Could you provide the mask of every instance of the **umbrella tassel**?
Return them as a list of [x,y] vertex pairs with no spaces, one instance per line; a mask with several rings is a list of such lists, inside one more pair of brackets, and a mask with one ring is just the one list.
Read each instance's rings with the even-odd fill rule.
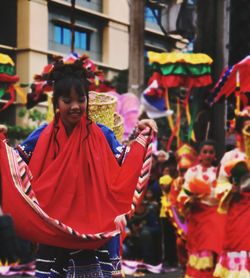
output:
[[237,70],[236,75],[236,109],[235,114],[237,115],[240,111],[240,102],[241,104],[240,97],[240,77],[239,70]]
[[[165,91],[165,100],[166,110],[170,111],[171,110],[170,105],[169,99],[168,88],[166,88]],[[167,118],[171,131],[173,131],[174,127],[173,119],[172,115],[168,115]]]

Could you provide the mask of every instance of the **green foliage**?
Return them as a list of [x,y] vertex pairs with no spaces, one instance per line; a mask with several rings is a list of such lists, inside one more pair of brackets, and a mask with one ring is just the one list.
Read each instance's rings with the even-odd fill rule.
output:
[[26,114],[28,114],[28,119],[31,119],[32,121],[40,123],[42,121],[46,119],[46,114],[36,109],[28,110],[25,108],[23,108],[19,110],[18,116],[21,118],[25,117]]
[[18,111],[18,115],[21,119],[22,118],[26,115],[27,109],[26,108],[22,108]]
[[13,139],[18,140],[22,140],[26,138],[34,129],[40,125],[40,123],[46,119],[46,114],[36,109],[30,110],[25,109],[27,108],[22,108],[18,111],[18,115],[20,118],[24,118],[27,114],[28,119],[29,119],[36,123],[36,125],[32,127],[28,126],[12,125],[6,125],[8,128],[8,138],[12,140]]
[[126,69],[127,70],[120,71],[118,75],[112,78],[111,83],[116,89],[118,93],[123,94],[127,92],[128,92],[128,70]]
[[31,119],[33,121],[38,121],[40,122],[46,119],[46,114],[39,111],[40,110],[35,109],[33,111],[32,109],[29,113],[29,119]]
[[35,128],[33,127],[23,127],[18,125],[10,126],[12,125],[7,125],[8,129],[8,138],[11,139],[21,140],[26,138]]

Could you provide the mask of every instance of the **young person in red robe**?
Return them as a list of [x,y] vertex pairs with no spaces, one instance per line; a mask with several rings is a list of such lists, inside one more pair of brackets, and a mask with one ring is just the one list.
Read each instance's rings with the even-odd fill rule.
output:
[[[156,133],[157,129],[155,122],[151,120],[143,120],[138,123],[138,129],[142,131],[129,148],[122,147],[114,137],[113,133],[104,126],[93,123],[88,117],[88,93],[86,83],[86,75],[80,59],[70,64],[60,61],[56,62],[46,78],[53,83],[53,102],[55,113],[55,119],[46,126],[41,127],[33,133],[31,142],[34,146],[32,151],[25,152],[27,145],[21,145],[18,149],[21,153],[29,156],[29,166],[21,159],[20,155],[3,141],[0,142],[1,174],[1,179],[3,198],[3,211],[12,215],[17,233],[24,238],[40,243],[37,256],[36,277],[60,277],[64,276],[85,277],[92,275],[102,277],[106,274],[110,276],[120,276],[119,262],[115,262],[111,272],[107,267],[111,267],[113,262],[107,260],[120,250],[117,236],[126,221],[126,217],[130,216],[143,194],[149,173],[150,167],[150,146],[151,130]],[[108,243],[116,241],[113,245]]]

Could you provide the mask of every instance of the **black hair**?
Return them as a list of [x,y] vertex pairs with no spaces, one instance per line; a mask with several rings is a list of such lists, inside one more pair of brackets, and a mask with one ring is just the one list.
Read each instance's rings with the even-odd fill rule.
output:
[[69,96],[73,87],[76,93],[79,97],[85,96],[87,100],[86,105],[86,112],[87,124],[86,126],[87,130],[87,134],[83,141],[88,137],[90,132],[89,130],[89,126],[92,122],[89,116],[89,98],[88,89],[89,83],[87,79],[87,75],[85,70],[82,65],[82,61],[78,60],[73,64],[65,64],[61,61],[54,64],[54,67],[47,77],[48,81],[53,83],[53,107],[55,115],[54,122],[54,139],[56,143],[57,147],[57,152],[55,149],[54,158],[55,158],[59,150],[59,143],[57,140],[57,135],[59,128],[58,123],[59,119],[59,115],[56,111],[58,107],[58,103],[59,97],[65,97]]
[[199,145],[198,152],[199,150],[199,154],[201,150],[205,145],[212,146],[214,147],[215,153],[217,153],[217,144],[215,140],[211,139],[209,139],[202,141]]
[[250,120],[250,117],[248,116],[238,116],[236,119],[235,126],[235,130],[237,133],[241,133],[244,126],[244,124],[245,122]]
[[88,89],[90,83],[88,80],[88,74],[87,70],[83,66],[82,60],[77,60],[73,63],[69,64],[66,64],[61,60],[55,62],[53,68],[50,73],[45,76],[46,80],[50,83],[53,83],[53,97],[55,100],[53,103],[55,109],[56,102],[60,96],[68,96],[73,86],[77,93],[81,97],[84,93],[87,97]]
[[177,165],[177,160],[173,153],[169,153],[169,158],[165,161],[162,163],[163,167],[163,168],[167,167],[171,164],[178,166]]
[[72,88],[74,88],[76,93],[79,97],[84,96],[87,98],[87,113],[88,111],[88,95],[87,88],[85,87],[80,79],[73,77],[67,77],[63,79],[61,79],[59,80],[54,83],[53,96],[53,106],[55,114],[58,107],[58,101],[60,97],[68,97],[70,94]]

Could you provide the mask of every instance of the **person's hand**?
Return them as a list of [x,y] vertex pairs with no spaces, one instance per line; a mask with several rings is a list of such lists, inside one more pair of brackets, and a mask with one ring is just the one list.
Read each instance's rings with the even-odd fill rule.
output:
[[140,120],[137,125],[138,130],[141,131],[147,127],[151,128],[156,134],[158,132],[158,128],[156,122],[154,120],[150,119],[142,119],[144,120]]
[[236,184],[232,184],[232,188],[231,191],[232,193],[236,193],[239,192],[240,187],[238,187],[240,186]]
[[0,124],[0,133],[6,134],[8,130],[8,128],[4,125]]
[[193,196],[190,196],[189,202],[190,204],[194,204],[198,202],[199,200],[199,196],[195,195],[191,195]]

